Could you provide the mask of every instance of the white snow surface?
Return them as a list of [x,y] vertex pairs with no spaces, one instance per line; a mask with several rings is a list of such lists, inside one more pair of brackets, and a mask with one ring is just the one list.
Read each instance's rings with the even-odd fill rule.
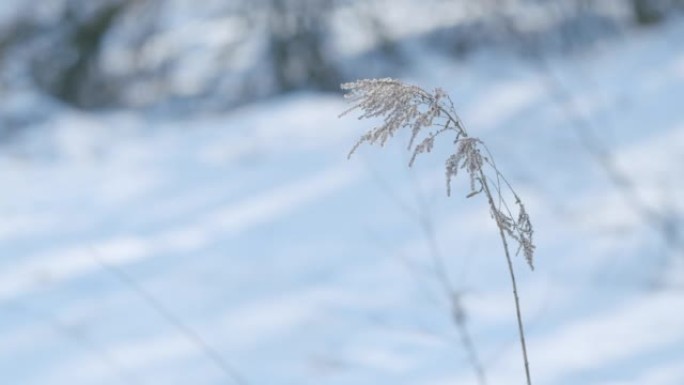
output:
[[[199,337],[250,384],[356,384],[432,385],[477,383],[450,316],[449,304],[434,272],[428,238],[413,213],[429,216],[438,248],[454,286],[462,291],[472,337],[490,384],[524,383],[510,282],[494,226],[481,198],[466,199],[466,182],[457,182],[452,198],[446,198],[443,165],[449,144],[424,157],[409,171],[403,137],[382,149],[363,147],[348,161],[345,156],[356,139],[372,123],[336,116],[347,107],[340,96],[303,93],[256,103],[224,114],[176,121],[133,112],[83,113],[59,107],[28,136],[0,154],[0,384],[235,384],[191,338],[145,300],[148,295]],[[684,385],[684,276],[682,248],[668,247],[660,232],[629,203],[582,145],[566,105],[592,123],[594,140],[609,151],[615,166],[631,181],[641,203],[676,220],[684,210],[684,49],[684,22],[676,21],[654,29],[635,32],[581,55],[551,59],[550,69],[572,98],[559,97],[535,64],[488,51],[460,63],[426,56],[406,80],[428,87],[441,86],[451,95],[470,132],[487,143],[529,209],[536,232],[536,271],[530,272],[521,256],[514,261],[518,276],[534,384]]]

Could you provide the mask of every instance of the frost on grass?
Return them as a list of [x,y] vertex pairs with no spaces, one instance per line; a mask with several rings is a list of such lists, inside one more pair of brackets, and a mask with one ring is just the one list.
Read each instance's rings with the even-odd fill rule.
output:
[[[408,166],[412,166],[417,156],[431,151],[438,136],[447,133],[453,136],[454,152],[445,161],[445,169],[447,188],[447,195],[451,195],[451,181],[463,170],[468,176],[470,183],[468,198],[483,193],[487,198],[491,215],[499,229],[518,244],[518,252],[522,252],[531,269],[534,256],[533,228],[529,217],[521,200],[497,167],[491,154],[484,143],[480,139],[469,136],[456,112],[452,101],[444,91],[438,88],[432,92],[428,92],[416,86],[407,84],[394,79],[366,79],[342,84],[341,88],[346,91],[345,96],[353,105],[339,116],[343,116],[355,111],[360,111],[359,119],[382,118],[381,124],[372,128],[362,135],[349,152],[349,157],[364,143],[382,146],[400,130],[410,130],[410,138],[407,149],[413,153]],[[514,204],[510,206],[504,196],[513,196]]]

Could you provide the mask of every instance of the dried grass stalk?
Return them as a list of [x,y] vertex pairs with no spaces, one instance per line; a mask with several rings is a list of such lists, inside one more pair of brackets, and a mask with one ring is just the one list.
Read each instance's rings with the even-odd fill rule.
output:
[[[383,118],[382,123],[366,132],[354,145],[349,153],[349,157],[365,142],[382,146],[400,130],[410,130],[408,149],[412,155],[408,166],[412,166],[418,156],[431,151],[438,136],[448,133],[453,135],[454,153],[446,159],[445,168],[447,195],[451,195],[451,181],[462,169],[468,175],[470,186],[468,198],[481,194],[486,197],[490,213],[498,228],[512,283],[520,340],[524,362],[527,384],[531,385],[531,380],[520,303],[508,240],[512,239],[518,246],[518,253],[522,252],[529,267],[533,269],[534,255],[533,228],[525,207],[515,191],[499,170],[489,150],[480,139],[469,136],[448,95],[441,88],[430,92],[394,79],[368,79],[342,84],[341,88],[346,91],[345,97],[353,103],[352,107],[343,112],[340,117],[357,110],[361,112],[358,119]],[[503,195],[510,195],[515,199],[511,206]]]

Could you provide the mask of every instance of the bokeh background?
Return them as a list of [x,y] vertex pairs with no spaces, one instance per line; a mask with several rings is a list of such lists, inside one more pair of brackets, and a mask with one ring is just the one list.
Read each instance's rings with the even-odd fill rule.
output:
[[409,169],[406,136],[399,136],[382,149],[364,146],[348,161],[348,150],[373,122],[337,116],[347,108],[338,84],[368,77],[393,77],[430,89],[440,87],[450,94],[470,133],[484,140],[525,203],[536,229],[536,270],[530,272],[521,255],[515,258],[534,384],[682,385],[684,381],[684,6],[682,0],[2,0],[0,14],[0,384],[234,384],[477,385],[525,383],[510,282],[494,224],[481,197],[467,198],[467,181],[458,181],[447,198],[443,166],[454,145],[445,142]]

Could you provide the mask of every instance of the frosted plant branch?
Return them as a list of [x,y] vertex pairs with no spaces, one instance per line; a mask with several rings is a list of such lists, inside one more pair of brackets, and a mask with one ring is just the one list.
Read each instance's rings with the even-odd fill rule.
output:
[[[343,116],[357,110],[361,112],[357,119],[382,118],[381,124],[370,129],[356,142],[349,153],[349,158],[364,143],[383,145],[400,131],[409,130],[410,137],[407,149],[413,153],[408,166],[413,165],[419,155],[431,152],[438,137],[447,133],[453,135],[454,152],[446,159],[445,168],[447,195],[451,195],[451,181],[464,169],[470,180],[468,198],[484,193],[492,216],[498,228],[511,279],[527,383],[531,385],[531,379],[519,298],[508,240],[513,239],[518,246],[518,253],[522,252],[530,268],[534,268],[534,255],[533,228],[528,214],[519,196],[499,170],[490,151],[480,139],[469,136],[450,99],[441,88],[430,92],[394,79],[368,79],[342,84],[341,88],[347,92],[345,97],[354,104],[339,116]],[[513,196],[514,204],[508,205],[505,195]]]

